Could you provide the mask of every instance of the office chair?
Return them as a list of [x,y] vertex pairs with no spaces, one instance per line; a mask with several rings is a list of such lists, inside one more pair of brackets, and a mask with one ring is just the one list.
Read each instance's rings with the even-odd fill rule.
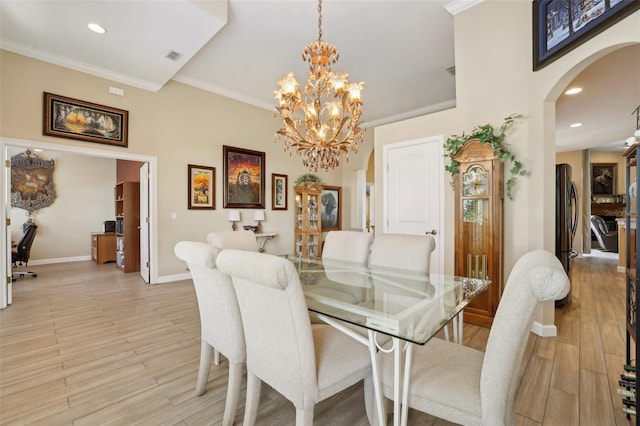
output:
[[[31,219],[23,224],[23,236],[15,248],[12,248],[12,267],[27,266],[30,255],[31,248],[37,231],[37,226]],[[12,281],[15,281],[19,278],[29,275],[33,277],[37,277],[37,273],[26,271],[12,271]]]

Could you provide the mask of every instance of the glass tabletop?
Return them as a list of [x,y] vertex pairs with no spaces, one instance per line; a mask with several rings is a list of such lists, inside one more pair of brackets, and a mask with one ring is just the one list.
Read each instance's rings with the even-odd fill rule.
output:
[[369,266],[347,262],[303,258],[288,254],[287,258],[293,262],[297,269],[309,310],[324,315],[419,344],[424,344],[476,297],[488,288],[490,280],[452,276],[439,274],[414,272],[398,269]]

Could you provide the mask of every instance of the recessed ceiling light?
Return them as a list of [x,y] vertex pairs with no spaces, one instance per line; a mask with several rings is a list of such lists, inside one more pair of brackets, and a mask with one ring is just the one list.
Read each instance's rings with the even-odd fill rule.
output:
[[575,128],[583,126],[582,125],[582,123],[576,122],[578,123],[574,123],[570,125],[571,128]]
[[581,92],[583,89],[580,87],[575,87],[571,88],[566,91],[565,90],[565,94],[570,95],[576,94]]
[[100,25],[96,23],[89,23],[88,26],[89,29],[99,34],[104,34],[106,33],[106,29]]

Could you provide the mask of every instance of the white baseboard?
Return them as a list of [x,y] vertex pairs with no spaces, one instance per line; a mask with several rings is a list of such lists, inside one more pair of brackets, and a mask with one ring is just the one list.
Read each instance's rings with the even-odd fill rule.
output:
[[534,321],[531,328],[531,332],[542,337],[553,337],[557,336],[557,327],[554,325],[544,325],[538,322],[539,321]]
[[192,275],[188,272],[186,273],[170,275],[159,277],[158,278],[157,282],[152,283],[154,284],[167,283],[177,281],[186,280],[190,280]]
[[61,258],[40,259],[36,260],[29,260],[28,265],[39,265],[52,264],[61,263],[74,262],[91,260],[91,255],[81,256]]
[[[62,263],[84,261],[88,261],[92,260],[91,255],[85,256],[80,256],[61,258],[40,259],[36,260],[30,260],[27,265],[41,265]],[[159,277],[157,281],[151,284],[155,284],[166,283],[191,279],[191,275],[189,272],[185,272],[185,273],[170,275]]]

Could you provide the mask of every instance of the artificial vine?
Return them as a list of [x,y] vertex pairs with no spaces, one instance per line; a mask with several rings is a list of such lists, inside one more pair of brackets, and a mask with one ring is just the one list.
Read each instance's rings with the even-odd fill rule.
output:
[[503,123],[500,127],[498,133],[495,132],[496,129],[490,124],[476,126],[469,135],[453,135],[446,140],[444,148],[450,159],[450,164],[444,167],[452,175],[452,186],[455,175],[459,173],[459,162],[454,159],[455,154],[470,140],[474,139],[478,139],[480,144],[488,144],[502,163],[508,160],[511,161],[512,165],[509,178],[506,182],[506,194],[509,199],[513,201],[512,191],[518,176],[524,176],[529,173],[523,166],[521,162],[517,160],[515,154],[510,151],[507,144],[504,143],[505,135],[506,131],[517,118],[521,118],[522,114],[512,114],[505,118]]
[[322,185],[322,179],[318,176],[314,174],[308,173],[300,176],[296,179],[294,183],[296,186],[301,185]]

